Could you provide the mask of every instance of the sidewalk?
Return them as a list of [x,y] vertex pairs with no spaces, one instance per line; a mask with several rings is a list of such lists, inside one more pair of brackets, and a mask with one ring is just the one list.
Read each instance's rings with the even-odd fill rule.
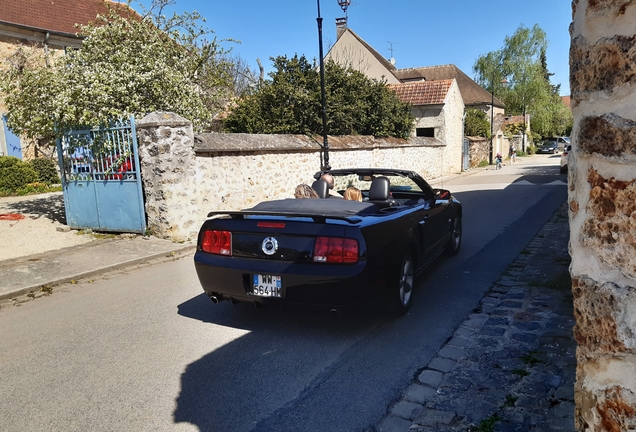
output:
[[167,259],[174,259],[195,250],[194,244],[188,243],[181,244],[152,237],[132,236],[128,238],[106,239],[96,240],[83,244],[33,255],[0,261],[0,300],[11,298],[30,293],[37,295],[50,292],[51,287],[83,278],[87,278],[110,271]]
[[482,299],[480,307],[468,316],[428,365],[421,369],[401,398],[388,409],[388,414],[376,428],[381,432],[432,431],[574,431],[574,385],[576,368],[572,295],[568,267],[570,260],[568,252],[569,229],[567,207],[564,203]]

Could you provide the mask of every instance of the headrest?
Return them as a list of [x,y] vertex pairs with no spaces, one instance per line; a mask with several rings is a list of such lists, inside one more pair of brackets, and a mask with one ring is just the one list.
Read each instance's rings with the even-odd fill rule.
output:
[[313,182],[312,187],[317,194],[319,198],[327,198],[329,197],[328,186],[327,182],[323,180],[317,180]]
[[374,179],[371,184],[368,197],[370,201],[381,201],[388,200],[390,196],[390,180],[386,177],[382,176]]

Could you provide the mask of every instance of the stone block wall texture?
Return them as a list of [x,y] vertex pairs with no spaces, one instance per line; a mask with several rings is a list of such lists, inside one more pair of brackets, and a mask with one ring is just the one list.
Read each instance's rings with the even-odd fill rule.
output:
[[[309,137],[290,135],[210,134],[194,135],[190,122],[173,113],[156,112],[147,116],[137,122],[140,159],[149,231],[158,236],[179,241],[196,239],[200,227],[210,211],[237,210],[251,207],[264,200],[292,198],[295,187],[302,182],[310,185],[314,180],[313,175],[320,170],[321,164],[319,142]],[[372,137],[330,137],[330,163],[333,168],[360,167],[386,167],[413,170],[430,180],[461,171],[461,146],[458,155],[442,142],[434,138],[390,139],[376,139]]]
[[574,307],[576,322],[574,333],[577,343],[577,377],[575,387],[575,419],[577,431],[624,431],[636,429],[636,109],[636,2],[625,0],[574,0],[573,4],[573,22],[571,26],[570,73],[574,125],[569,165],[570,252],[572,256],[571,273],[573,281]]

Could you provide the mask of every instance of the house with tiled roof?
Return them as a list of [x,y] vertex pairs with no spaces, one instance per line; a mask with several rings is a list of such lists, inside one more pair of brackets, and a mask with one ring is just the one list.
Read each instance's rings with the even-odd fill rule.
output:
[[505,106],[499,99],[492,97],[491,93],[482,87],[468,76],[455,65],[449,64],[444,65],[399,69],[394,71],[394,74],[402,83],[422,81],[433,81],[455,79],[458,83],[464,104],[466,109],[478,109],[484,111],[490,119],[491,103],[494,108],[494,115],[503,114]]
[[408,83],[392,84],[388,85],[398,96],[402,100],[408,102],[411,106],[416,119],[414,132],[415,136],[422,136],[435,137],[447,143],[461,142],[463,132],[461,127],[464,107],[460,91],[456,80],[441,80],[439,81],[424,81]]
[[324,58],[331,59],[346,67],[351,67],[374,79],[383,80],[403,100],[411,104],[415,120],[412,136],[435,137],[446,144],[450,163],[457,166],[456,171],[461,171],[462,167],[468,168],[468,164],[463,160],[462,155],[468,153],[465,148],[463,136],[463,117],[465,106],[465,98],[475,102],[481,100],[478,90],[472,87],[467,89],[465,97],[459,84],[472,82],[476,87],[481,88],[463,73],[456,73],[457,78],[452,77],[436,79],[423,77],[416,73],[409,74],[400,72],[391,61],[387,60],[342,22],[337,22],[337,40]]
[[[104,15],[108,13],[108,7],[124,7],[128,10],[125,2],[98,0],[0,0],[0,68],[6,67],[7,61],[20,49],[43,54],[54,57],[63,54],[67,48],[75,48],[81,46],[81,37],[76,33],[79,31],[78,24],[84,25],[94,21],[99,14]],[[0,105],[0,114],[2,114],[2,126],[0,130],[0,155],[11,155],[19,157],[25,156],[29,157],[38,156],[38,151],[46,151],[46,146],[40,146],[35,143],[22,141],[7,128],[5,119],[6,109]]]

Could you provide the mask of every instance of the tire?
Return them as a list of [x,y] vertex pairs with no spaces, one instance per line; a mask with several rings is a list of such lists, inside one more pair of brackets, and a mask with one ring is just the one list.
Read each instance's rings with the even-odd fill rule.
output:
[[444,251],[444,255],[449,256],[455,256],[459,252],[461,244],[462,234],[462,224],[461,215],[457,215],[453,220],[451,226],[451,237],[448,242],[446,246]]
[[391,290],[391,314],[397,316],[401,316],[407,313],[411,307],[414,281],[414,263],[410,254],[406,253],[402,259]]

